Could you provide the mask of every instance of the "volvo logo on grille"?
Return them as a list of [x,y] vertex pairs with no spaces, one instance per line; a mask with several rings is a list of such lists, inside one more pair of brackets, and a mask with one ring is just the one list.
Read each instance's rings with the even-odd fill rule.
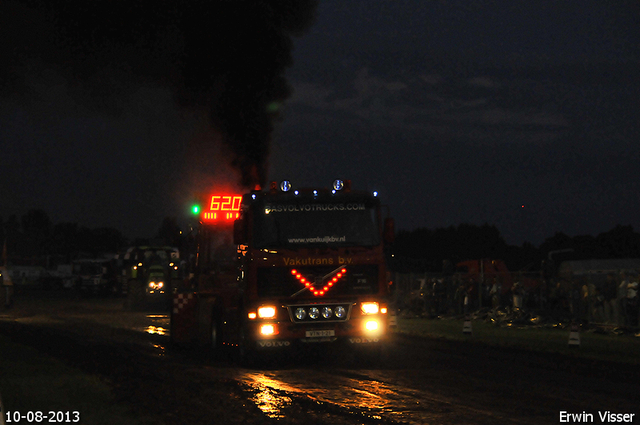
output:
[[286,347],[290,346],[290,342],[288,341],[259,341],[258,344],[261,347]]

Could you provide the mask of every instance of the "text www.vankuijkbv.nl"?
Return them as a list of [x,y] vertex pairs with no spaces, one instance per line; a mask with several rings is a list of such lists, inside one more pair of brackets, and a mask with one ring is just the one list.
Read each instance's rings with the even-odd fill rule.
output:
[[322,237],[302,238],[288,238],[288,242],[293,244],[300,243],[329,243],[346,242],[346,236],[340,236],[342,237],[334,236],[326,236]]

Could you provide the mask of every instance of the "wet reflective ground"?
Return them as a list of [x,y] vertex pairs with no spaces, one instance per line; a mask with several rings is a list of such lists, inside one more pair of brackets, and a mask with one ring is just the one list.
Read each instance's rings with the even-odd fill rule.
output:
[[[109,377],[120,400],[131,403],[131,408],[152,410],[158,417],[158,423],[310,423],[352,424],[365,423],[412,424],[540,424],[559,423],[560,412],[592,412],[597,419],[599,410],[634,414],[640,407],[639,374],[622,365],[573,359],[551,354],[538,354],[515,350],[490,348],[471,343],[456,343],[439,340],[421,340],[395,336],[393,345],[377,363],[365,362],[354,353],[339,346],[327,350],[313,349],[250,368],[239,367],[232,355],[213,359],[203,350],[177,350],[168,345],[169,316],[161,310],[138,312],[123,311],[123,299],[82,299],[69,294],[49,293],[31,293],[16,299],[16,309],[0,312],[0,330],[48,351],[54,341],[64,340],[66,349],[58,349],[51,354],[68,359],[70,363]],[[91,363],[85,360],[91,351]]]

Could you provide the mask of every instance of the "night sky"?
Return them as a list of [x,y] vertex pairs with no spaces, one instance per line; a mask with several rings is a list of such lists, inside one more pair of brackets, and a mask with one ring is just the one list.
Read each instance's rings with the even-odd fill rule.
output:
[[539,243],[556,232],[597,235],[619,224],[640,227],[640,7],[638,1],[497,1],[351,0],[310,2],[153,2],[85,1],[79,11],[64,5],[73,2],[24,0],[0,2],[1,52],[0,79],[0,217],[23,213],[32,208],[43,208],[54,222],[78,222],[89,227],[114,226],[130,237],[153,235],[165,216],[186,217],[192,196],[211,187],[227,190],[285,178],[300,186],[329,185],[336,176],[352,180],[354,188],[378,190],[400,229],[444,227],[464,223],[495,225],[509,244]]

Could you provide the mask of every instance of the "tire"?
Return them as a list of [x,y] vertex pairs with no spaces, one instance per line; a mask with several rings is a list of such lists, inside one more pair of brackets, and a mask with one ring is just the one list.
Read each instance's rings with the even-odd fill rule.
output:
[[247,335],[247,331],[243,325],[240,335],[238,347],[238,358],[241,365],[247,367],[251,367],[255,365],[256,358],[254,349],[251,345],[251,343]]

